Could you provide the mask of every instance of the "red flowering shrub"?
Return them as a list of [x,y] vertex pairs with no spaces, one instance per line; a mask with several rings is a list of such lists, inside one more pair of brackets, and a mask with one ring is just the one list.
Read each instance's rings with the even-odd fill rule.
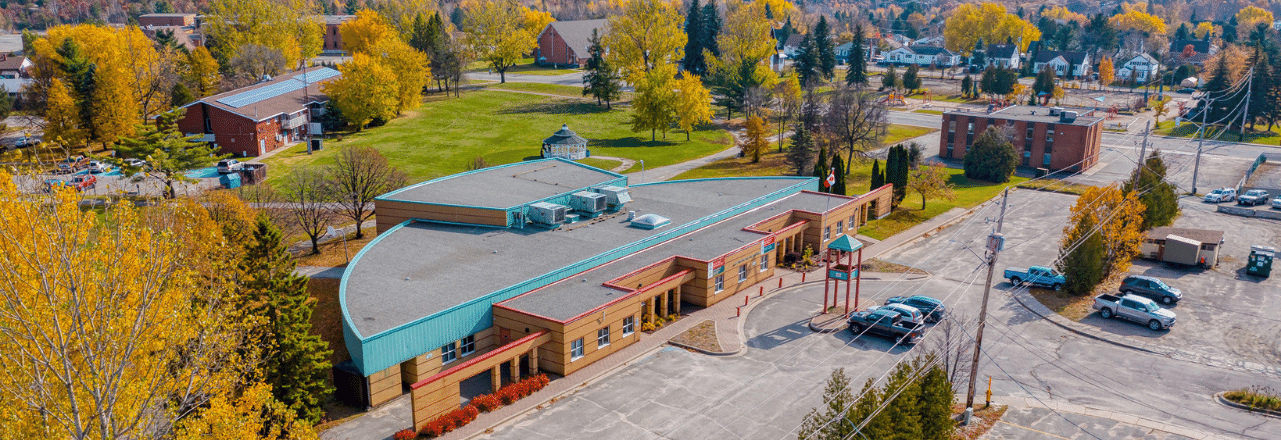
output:
[[476,419],[480,412],[474,405],[469,405],[460,409],[452,411],[428,423],[422,430],[422,434],[431,437],[437,437],[462,427]]
[[418,433],[410,429],[404,429],[396,432],[393,436],[393,440],[412,440],[418,437]]
[[496,395],[491,394],[474,397],[471,401],[471,404],[476,406],[476,408],[482,412],[490,412],[497,409],[503,405],[502,399]]
[[[549,384],[550,380],[546,375],[539,375],[530,377],[502,388],[492,394],[474,397],[468,406],[447,413],[428,423],[422,429],[421,434],[430,437],[437,437],[462,427],[475,420],[481,412],[491,412],[505,405],[509,405],[540,390]],[[414,437],[400,438],[401,433],[397,433],[394,440],[408,440]],[[412,430],[401,431],[408,432],[412,434]]]

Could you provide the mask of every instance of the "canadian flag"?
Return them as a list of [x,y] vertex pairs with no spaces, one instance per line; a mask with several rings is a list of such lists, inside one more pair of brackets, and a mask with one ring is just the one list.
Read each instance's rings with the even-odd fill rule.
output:
[[825,187],[829,188],[833,186],[836,182],[836,177],[834,173],[834,168],[833,168],[824,183],[825,183]]

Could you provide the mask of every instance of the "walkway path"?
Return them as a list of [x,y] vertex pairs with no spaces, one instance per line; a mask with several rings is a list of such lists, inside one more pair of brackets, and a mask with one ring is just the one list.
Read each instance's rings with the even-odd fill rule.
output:
[[591,158],[597,159],[618,161],[622,163],[608,171],[619,173],[623,172],[633,167],[637,161],[633,159],[627,158],[607,156],[591,156]]

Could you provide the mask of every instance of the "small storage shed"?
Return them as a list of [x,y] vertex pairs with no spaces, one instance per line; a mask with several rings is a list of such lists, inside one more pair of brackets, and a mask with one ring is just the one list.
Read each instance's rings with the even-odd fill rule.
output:
[[563,158],[569,160],[579,160],[590,156],[589,152],[587,148],[588,140],[578,135],[565,124],[550,137],[544,140],[542,145],[541,156],[544,158]]
[[1213,267],[1218,264],[1220,250],[1224,242],[1224,232],[1220,231],[1166,227],[1158,227],[1151,230],[1140,247],[1140,253],[1147,258],[1179,264],[1190,265],[1202,265],[1208,267]]

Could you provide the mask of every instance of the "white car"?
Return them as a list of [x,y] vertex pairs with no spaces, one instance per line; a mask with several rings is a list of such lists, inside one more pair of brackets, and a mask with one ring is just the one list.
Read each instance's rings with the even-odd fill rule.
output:
[[1214,203],[1229,201],[1233,201],[1236,197],[1236,189],[1224,188],[1216,189],[1207,194],[1204,198],[1204,201]]
[[1271,207],[1274,209],[1281,209],[1281,196],[1278,196],[1271,201]]
[[87,169],[90,174],[98,174],[102,173],[109,172],[111,169],[110,165],[104,162],[93,160],[95,161],[90,161]]
[[243,167],[242,163],[235,159],[226,159],[218,162],[217,167],[217,171],[222,174],[232,173],[240,171]]
[[128,158],[123,160],[127,166],[139,168],[143,167],[147,162],[144,160],[133,158]]

